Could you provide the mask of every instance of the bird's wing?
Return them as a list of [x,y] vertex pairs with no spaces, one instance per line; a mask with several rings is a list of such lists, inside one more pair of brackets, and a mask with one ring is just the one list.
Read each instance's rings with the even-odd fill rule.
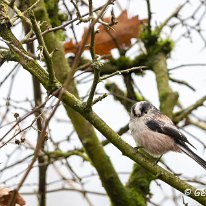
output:
[[175,125],[165,123],[165,122],[158,119],[159,120],[149,120],[144,123],[148,126],[147,127],[153,131],[164,134],[173,138],[175,142],[181,146],[184,146],[185,144],[186,143],[192,146],[192,147],[196,149],[187,139],[184,134],[181,133],[178,128],[175,127]]

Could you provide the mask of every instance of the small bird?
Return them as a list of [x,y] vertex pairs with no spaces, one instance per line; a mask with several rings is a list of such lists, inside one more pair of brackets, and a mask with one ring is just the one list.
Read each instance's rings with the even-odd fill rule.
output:
[[179,152],[183,152],[193,159],[205,169],[206,169],[206,161],[201,158],[192,151],[189,147],[190,146],[196,149],[187,139],[185,135],[176,127],[170,118],[160,112],[155,106],[150,103],[146,101],[141,101],[134,104],[131,109],[131,116],[130,120],[129,125],[130,130],[133,137],[138,146],[143,148],[145,151],[154,156],[161,156],[166,153],[170,151]]

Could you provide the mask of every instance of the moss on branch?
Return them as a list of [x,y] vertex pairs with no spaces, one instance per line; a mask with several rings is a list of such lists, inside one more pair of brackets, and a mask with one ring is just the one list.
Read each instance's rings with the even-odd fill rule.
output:
[[48,152],[50,151],[46,152],[45,152],[49,159],[55,159],[64,158],[68,158],[75,155],[75,156],[79,156],[80,157],[85,161],[90,161],[88,157],[81,151],[76,150],[64,152],[59,150],[54,150],[56,151]]
[[9,50],[3,49],[1,49],[0,52],[0,67],[4,62],[9,61],[16,61],[17,59],[15,55]]
[[[150,194],[150,184],[152,180],[156,179],[155,176],[154,176],[144,168],[138,164],[134,164],[133,169],[126,186],[130,192],[133,196],[133,198],[137,200],[139,203],[139,205],[145,205],[147,202],[148,194]],[[140,194],[142,195],[139,195]]]

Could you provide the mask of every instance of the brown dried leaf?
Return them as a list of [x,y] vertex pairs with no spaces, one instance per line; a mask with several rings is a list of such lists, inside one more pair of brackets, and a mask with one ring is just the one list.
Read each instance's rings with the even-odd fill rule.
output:
[[77,47],[73,42],[71,39],[70,41],[65,43],[64,46],[65,53],[76,53],[77,49]]
[[[10,189],[12,188],[0,188],[0,206],[7,206],[9,202],[15,191],[15,190]],[[22,196],[17,192],[16,196],[16,200],[15,203],[20,205],[21,206],[25,205],[26,203]]]
[[[138,16],[128,19],[127,11],[125,9],[120,15],[117,19],[118,23],[111,28],[113,29],[108,30],[105,26],[101,25],[98,27],[99,33],[96,34],[95,39],[95,52],[100,55],[108,55],[110,54],[112,49],[116,48],[123,49],[127,48],[132,45],[131,44],[131,39],[134,38],[138,38],[140,34],[140,27],[142,23],[146,23],[148,21],[146,20],[139,20]],[[65,53],[75,53],[77,47],[82,46],[82,43],[86,37],[88,30],[89,29],[85,29],[83,34],[82,36],[82,40],[76,45],[71,41],[65,43],[64,47],[65,49]],[[111,18],[103,18],[104,22],[109,22]],[[86,43],[87,45],[91,41],[89,37]],[[87,48],[85,47],[85,49],[89,49]]]

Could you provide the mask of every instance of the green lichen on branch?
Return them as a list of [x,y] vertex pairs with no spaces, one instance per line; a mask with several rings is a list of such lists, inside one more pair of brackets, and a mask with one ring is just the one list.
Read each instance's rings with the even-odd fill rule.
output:
[[84,161],[89,161],[90,163],[90,159],[81,151],[76,150],[64,152],[60,150],[54,150],[56,151],[48,152],[50,151],[44,153],[49,157],[47,158],[54,160],[62,158],[68,158],[72,156],[77,156],[81,157]]
[[[0,20],[0,25],[6,25],[9,27],[11,26],[11,25],[8,14],[8,6],[4,3],[0,3],[0,13],[1,11]],[[0,27],[0,29],[3,29],[1,26]]]
[[3,49],[1,49],[0,52],[0,67],[4,62],[9,61],[16,61],[17,59],[15,55],[9,50]]
[[173,40],[168,37],[164,39],[160,36],[156,30],[157,28],[150,32],[146,29],[141,32],[140,37],[140,38],[144,44],[145,47],[147,51],[148,55],[152,55],[157,54],[161,52],[168,56],[174,48],[175,45]]
[[[126,186],[130,192],[130,194],[134,197],[131,197],[135,200],[142,206],[146,205],[148,197],[148,196],[150,193],[150,184],[152,180],[156,179],[155,176],[154,176],[138,164],[134,164],[132,172],[126,185]],[[142,195],[139,195],[140,194]]]
[[170,53],[174,48],[174,41],[173,41],[168,37],[164,39],[159,36],[158,35],[155,29],[152,33],[150,33],[146,30],[141,33],[140,37],[144,44],[145,48],[146,48],[148,53],[151,54],[151,53],[153,54],[161,52],[163,52],[166,56],[170,54]]
[[118,70],[123,70],[131,68],[133,65],[132,66],[132,61],[129,57],[123,56],[118,57],[120,58],[114,59],[115,58],[110,59],[110,64],[116,67],[117,67]]
[[159,36],[157,35],[155,31],[148,30],[148,27],[146,26],[145,25],[142,29],[141,33],[140,34],[140,38],[141,40],[144,44],[145,48],[147,48],[151,47],[151,46],[156,44],[158,40]]
[[[45,4],[48,14],[50,21],[52,27],[56,27],[61,25],[63,25],[61,24],[69,18],[64,14],[59,12],[59,0],[45,0]],[[59,30],[55,32],[57,37],[61,40],[65,40],[66,37],[64,31],[60,30]]]

